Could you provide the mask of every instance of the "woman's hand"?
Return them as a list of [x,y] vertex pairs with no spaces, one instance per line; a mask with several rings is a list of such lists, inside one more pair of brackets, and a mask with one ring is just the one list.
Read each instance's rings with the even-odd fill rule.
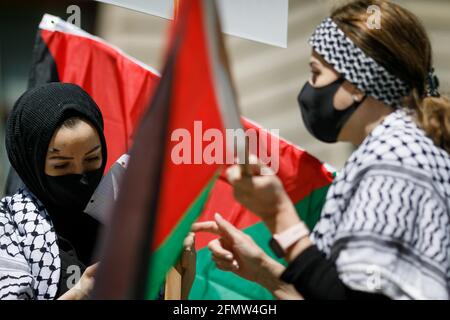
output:
[[94,279],[95,273],[98,267],[99,263],[90,266],[86,269],[78,282],[69,290],[58,299],[61,300],[83,300],[88,299],[91,293],[94,286]]
[[266,224],[272,233],[278,233],[287,229],[296,223],[300,221],[294,206],[288,196],[280,180],[270,168],[260,163],[255,156],[250,156],[250,163],[245,166],[245,171],[243,165],[237,165],[230,167],[227,171],[227,178],[233,189],[236,200],[261,218]]
[[192,231],[197,232],[210,232],[221,236],[221,238],[211,241],[208,246],[209,249],[212,253],[212,257],[218,268],[224,271],[230,271],[250,281],[256,282],[265,287],[275,295],[278,299],[301,299],[301,297],[292,286],[282,282],[279,278],[284,270],[284,266],[271,258],[254,242],[252,238],[233,226],[232,224],[222,218],[220,214],[216,214],[215,221],[204,222],[200,222],[193,225]]
[[197,232],[210,232],[221,236],[221,238],[212,241],[208,244],[208,248],[212,253],[212,258],[219,269],[226,271],[231,271],[244,278],[251,281],[258,282],[260,281],[258,272],[267,256],[256,244],[253,239],[236,228],[218,214],[215,215],[216,221],[201,222],[193,224],[192,231]]

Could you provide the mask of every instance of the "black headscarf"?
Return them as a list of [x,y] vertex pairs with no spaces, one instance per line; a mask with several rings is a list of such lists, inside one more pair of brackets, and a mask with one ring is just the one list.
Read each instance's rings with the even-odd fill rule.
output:
[[[94,232],[96,228],[92,226],[91,220],[85,213],[77,214],[62,212],[52,207],[52,203],[46,183],[45,162],[49,144],[56,129],[66,120],[72,117],[77,116],[88,121],[96,128],[101,142],[103,159],[101,173],[105,169],[107,154],[106,142],[103,132],[103,120],[100,110],[94,101],[83,89],[76,85],[64,83],[50,83],[27,91],[18,99],[7,121],[6,134],[6,148],[10,162],[26,186],[45,206],[55,226],[57,234],[61,234],[73,243],[76,249],[87,245],[86,241],[91,242],[87,239],[83,240],[79,235],[85,233],[90,228]],[[86,251],[82,247],[81,251]]]

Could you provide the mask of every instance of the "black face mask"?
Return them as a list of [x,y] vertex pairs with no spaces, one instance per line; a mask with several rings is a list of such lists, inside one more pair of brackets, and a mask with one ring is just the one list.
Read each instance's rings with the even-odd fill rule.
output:
[[359,102],[355,102],[348,108],[344,110],[337,110],[334,106],[334,97],[336,93],[346,79],[341,78],[324,87],[319,88],[315,88],[307,82],[301,91],[298,97],[298,101],[301,111],[304,123],[308,131],[315,137],[323,142],[332,143],[336,142],[339,134],[342,128],[350,117],[363,102],[366,96]]
[[68,211],[80,211],[84,210],[94,192],[101,180],[103,172],[102,168],[82,174],[75,174],[59,176],[52,176],[46,175],[48,191],[54,207]]

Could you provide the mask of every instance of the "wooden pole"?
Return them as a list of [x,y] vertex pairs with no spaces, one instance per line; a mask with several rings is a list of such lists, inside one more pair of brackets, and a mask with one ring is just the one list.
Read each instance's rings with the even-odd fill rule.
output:
[[166,278],[165,291],[165,300],[181,300],[182,284],[182,276],[179,272],[174,266],[173,268],[171,268],[167,274]]

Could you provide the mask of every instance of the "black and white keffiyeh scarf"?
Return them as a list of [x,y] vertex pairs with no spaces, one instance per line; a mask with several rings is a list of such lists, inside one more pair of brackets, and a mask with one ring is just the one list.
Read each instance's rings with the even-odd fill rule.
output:
[[[57,240],[58,236],[55,230],[49,214],[39,199],[25,187],[20,189],[12,196],[5,197],[0,200],[0,299],[27,299],[48,300],[55,299],[59,289],[61,270],[60,252]],[[120,182],[123,177],[128,161],[128,155],[123,155],[114,164],[103,179],[91,198],[90,205],[85,209],[85,213],[97,220],[104,223],[108,220],[109,209],[118,196]]]
[[56,234],[48,214],[41,202],[26,188],[22,188],[15,195],[3,198],[0,203],[0,299],[54,299],[57,293],[60,274],[60,260]]
[[342,170],[337,176],[329,190],[320,220],[313,231],[312,240],[336,265],[340,277],[346,285],[355,290],[380,293],[394,299],[450,299],[450,157],[447,152],[435,146],[432,142],[405,111],[399,109],[390,115],[367,137],[363,143],[351,156]]
[[362,49],[356,46],[350,38],[345,35],[345,34],[331,18],[327,18],[317,28],[310,39],[309,42],[313,49],[340,74],[348,81],[355,85],[360,90],[366,94],[390,106],[397,107],[401,107],[401,99],[406,96],[410,91],[408,85],[380,65],[372,58],[365,54]]

